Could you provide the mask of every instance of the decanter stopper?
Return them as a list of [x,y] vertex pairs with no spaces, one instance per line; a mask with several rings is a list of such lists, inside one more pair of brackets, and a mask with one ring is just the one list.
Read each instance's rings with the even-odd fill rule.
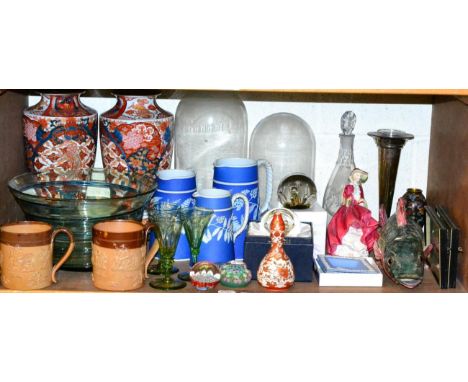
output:
[[341,120],[341,129],[344,135],[352,135],[356,122],[356,116],[354,112],[350,111],[347,111],[342,115]]

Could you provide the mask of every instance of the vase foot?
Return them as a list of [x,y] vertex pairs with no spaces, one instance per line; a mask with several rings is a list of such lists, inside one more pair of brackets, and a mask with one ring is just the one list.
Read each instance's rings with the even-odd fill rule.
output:
[[[161,275],[160,267],[156,264],[157,265],[150,265],[148,268],[148,269],[147,273],[153,275]],[[175,274],[175,273],[179,272],[179,269],[177,267],[173,266],[171,272],[171,274]]]
[[181,289],[185,287],[186,287],[187,283],[183,281],[175,280],[171,278],[169,282],[165,282],[164,279],[157,279],[153,280],[148,284],[153,288],[163,290],[174,290]]

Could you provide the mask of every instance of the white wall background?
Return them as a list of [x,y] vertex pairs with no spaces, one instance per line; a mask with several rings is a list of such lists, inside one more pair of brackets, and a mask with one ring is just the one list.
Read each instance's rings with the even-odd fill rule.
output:
[[[399,129],[415,135],[415,139],[408,142],[402,151],[395,190],[394,206],[397,198],[405,193],[406,188],[413,187],[421,188],[426,195],[430,130],[432,105],[400,104],[380,104],[293,102],[274,102],[244,101],[248,114],[249,136],[259,121],[268,115],[278,112],[288,112],[296,114],[302,118],[311,126],[316,138],[316,158],[315,181],[318,191],[318,200],[321,205],[326,185],[333,169],[338,155],[339,147],[340,119],[342,114],[348,110],[354,111],[357,117],[357,123],[354,131],[355,135],[354,153],[356,166],[369,172],[369,179],[364,186],[365,197],[374,216],[378,217],[378,172],[377,147],[371,137],[367,136],[367,132],[385,128]],[[82,102],[102,113],[111,108],[115,103],[115,98],[83,97]],[[170,100],[160,99],[157,103],[165,109],[175,114],[179,100]],[[99,145],[95,167],[102,167],[102,163]],[[29,100],[30,105],[39,102],[39,97],[33,95]]]

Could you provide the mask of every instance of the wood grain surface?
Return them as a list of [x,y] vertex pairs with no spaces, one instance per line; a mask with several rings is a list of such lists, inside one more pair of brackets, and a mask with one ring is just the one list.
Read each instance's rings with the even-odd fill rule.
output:
[[433,106],[428,175],[427,200],[430,205],[441,205],[447,207],[450,215],[460,229],[460,244],[465,253],[458,256],[458,278],[467,289],[468,287],[468,183],[468,105],[459,100],[449,97],[436,100]]
[[[252,281],[245,289],[235,289],[239,293],[445,293],[466,292],[461,283],[454,289],[439,289],[434,277],[430,271],[426,269],[422,284],[416,288],[411,290],[395,284],[385,277],[383,287],[319,287],[318,283],[316,279],[311,283],[306,282],[296,283],[293,287],[286,291],[270,291],[260,286],[256,281]],[[85,272],[81,272],[59,271],[57,277],[58,283],[40,291],[34,291],[35,293],[40,292],[105,292],[94,287],[91,277],[91,273]],[[175,291],[162,291],[154,289],[149,286],[149,282],[152,278],[159,277],[150,275],[150,278],[146,280],[144,286],[137,290],[125,293],[215,293],[221,290],[231,290],[228,288],[224,287],[219,284],[216,288],[207,292],[198,292],[190,283],[183,289]],[[177,262],[176,265],[180,271],[188,270],[188,262]],[[1,287],[0,292],[16,292]]]
[[21,210],[15,201],[7,186],[7,182],[13,177],[26,171],[23,140],[22,115],[23,110],[27,105],[27,97],[24,95],[8,91],[0,96],[0,131],[1,135],[0,144],[0,153],[1,157],[0,164],[0,224],[8,222],[22,219],[23,217]]

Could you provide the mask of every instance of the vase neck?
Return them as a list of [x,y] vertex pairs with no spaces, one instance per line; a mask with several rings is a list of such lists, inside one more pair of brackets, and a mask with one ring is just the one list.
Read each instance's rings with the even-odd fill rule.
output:
[[42,93],[41,95],[43,100],[55,105],[59,104],[66,105],[71,105],[75,107],[79,105],[80,105],[79,93],[73,94],[54,94]]
[[156,105],[156,95],[152,96],[148,96],[128,95],[116,95],[117,101],[119,103],[126,104],[130,104],[134,102],[140,105],[147,107],[151,105]]
[[419,195],[422,195],[422,191],[421,189],[413,188],[408,188],[407,191],[407,193]]
[[127,95],[116,95],[117,101],[116,105],[110,110],[102,114],[103,117],[111,118],[137,120],[148,120],[171,117],[172,115],[158,106],[156,102],[156,95],[149,96]]
[[340,148],[338,157],[337,164],[348,164],[354,166],[354,156],[353,147],[355,135],[348,135],[340,134]]
[[276,212],[274,215],[270,224],[270,237],[272,244],[272,248],[277,247],[281,247],[284,245],[285,233],[285,225],[284,221],[280,212]]
[[61,116],[65,117],[72,116],[76,116],[91,115],[92,111],[86,107],[81,103],[80,97],[80,93],[54,94],[42,93],[40,103],[45,105],[46,103],[47,107],[43,115],[50,116]]

